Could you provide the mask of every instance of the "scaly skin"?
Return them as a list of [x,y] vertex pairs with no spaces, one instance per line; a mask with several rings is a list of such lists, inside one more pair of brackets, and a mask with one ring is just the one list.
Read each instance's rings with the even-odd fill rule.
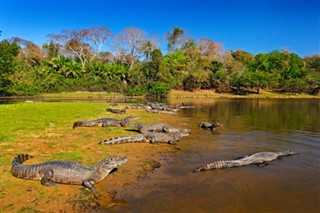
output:
[[83,185],[91,190],[95,190],[94,184],[102,180],[115,168],[128,161],[126,157],[110,157],[102,160],[96,164],[92,166],[86,166],[76,162],[64,161],[51,161],[37,164],[25,165],[21,164],[27,160],[33,158],[33,156],[26,154],[20,154],[16,156],[12,162],[12,166],[11,171],[12,175],[18,178],[24,179],[37,180],[41,180],[41,184],[47,186],[51,186],[59,184],[66,184]]
[[111,127],[109,126],[118,127],[124,127],[128,125],[130,121],[135,119],[139,117],[133,116],[129,116],[119,120],[114,118],[102,118],[90,121],[78,121],[74,122],[73,127],[74,130],[77,127],[90,127],[94,126]]
[[107,108],[106,111],[117,114],[122,114],[126,113],[126,108],[119,110],[121,109],[117,109]]
[[102,127],[111,127],[109,126],[118,127],[124,127],[128,126],[128,125],[130,121],[139,118],[136,116],[129,116],[127,117],[126,117],[122,119],[118,120],[119,119],[109,118],[103,118],[95,120],[98,121],[102,122]]
[[102,126],[103,123],[102,122],[94,121],[77,121],[73,123],[73,127],[72,128],[74,129],[78,127],[89,127],[98,126]]
[[194,172],[197,172],[210,170],[221,169],[225,168],[238,167],[253,164],[262,164],[287,156],[295,155],[299,154],[298,152],[286,151],[284,152],[261,152],[235,160],[215,161],[217,162],[210,163],[200,167],[194,170]]
[[132,125],[132,126],[136,127],[140,133],[156,132],[171,133],[180,133],[186,136],[190,134],[190,129],[178,128],[170,127],[164,124],[160,123],[152,123],[148,125],[143,124],[139,123],[136,123]]
[[129,136],[113,138],[107,140],[103,140],[98,144],[110,145],[114,144],[131,143],[139,143],[148,142],[153,144],[156,143],[166,143],[173,144],[177,141],[178,141],[180,137],[185,136],[179,133],[171,134],[170,134],[154,132],[149,132],[142,135],[133,136]]

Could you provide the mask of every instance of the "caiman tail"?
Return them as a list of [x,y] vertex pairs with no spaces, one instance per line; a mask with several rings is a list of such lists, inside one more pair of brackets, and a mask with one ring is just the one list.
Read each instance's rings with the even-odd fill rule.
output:
[[193,171],[193,172],[197,172],[210,170],[219,169],[235,167],[240,166],[240,163],[235,160],[231,160],[233,161],[218,161],[211,163],[205,165],[198,168]]
[[234,167],[238,167],[253,164],[264,164],[268,162],[276,160],[282,157],[295,155],[300,154],[299,152],[287,151],[283,152],[261,152],[246,156],[237,160],[226,160],[213,162],[200,167],[194,170],[194,172],[197,172],[209,170],[220,169]]
[[12,166],[16,166],[20,165],[24,162],[30,159],[34,158],[34,156],[27,154],[19,154],[13,159],[12,164]]
[[19,154],[13,159],[12,163],[11,174],[14,176],[19,178],[24,177],[29,177],[24,179],[36,179],[37,177],[37,170],[36,166],[30,165],[23,165],[23,162],[33,158],[34,156],[27,154]]

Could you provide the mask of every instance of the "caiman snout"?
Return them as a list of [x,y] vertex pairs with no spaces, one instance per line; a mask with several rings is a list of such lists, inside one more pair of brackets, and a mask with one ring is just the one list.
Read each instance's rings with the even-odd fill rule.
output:
[[127,162],[128,160],[128,158],[126,157],[112,157],[110,162],[107,164],[109,168],[111,167],[115,167],[114,168]]

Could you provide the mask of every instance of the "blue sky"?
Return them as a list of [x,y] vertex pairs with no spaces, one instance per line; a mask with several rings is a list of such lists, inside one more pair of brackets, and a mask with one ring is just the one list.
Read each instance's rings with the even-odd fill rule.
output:
[[64,29],[79,29],[94,26],[103,26],[108,28],[116,34],[127,27],[134,26],[143,30],[150,34],[156,34],[163,37],[176,26],[185,30],[189,36],[196,38],[206,37],[223,44],[224,48],[230,50],[236,50],[241,49],[255,54],[268,52],[275,50],[286,49],[303,57],[320,53],[320,0],[200,0],[90,0],[0,0],[0,25],[2,32],[1,40],[15,36],[30,40],[40,45],[48,40],[47,35],[51,33],[59,33]]

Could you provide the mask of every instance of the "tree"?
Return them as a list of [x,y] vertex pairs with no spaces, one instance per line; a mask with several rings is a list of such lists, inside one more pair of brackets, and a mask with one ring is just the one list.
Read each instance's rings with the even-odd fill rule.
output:
[[157,43],[155,40],[149,39],[148,38],[146,32],[142,30],[135,27],[129,27],[120,32],[119,34],[116,38],[114,42],[114,48],[116,49],[117,55],[119,61],[125,64],[127,64],[132,68],[135,62],[139,60],[139,59],[144,56],[146,60],[147,59],[148,59],[152,51],[157,47]]
[[17,37],[13,37],[11,40],[12,43],[15,43],[19,45],[20,47],[19,55],[21,58],[21,60],[25,60],[27,64],[33,67],[34,66],[39,66],[43,60],[44,59],[44,55],[40,47],[33,43],[33,42]]
[[45,53],[45,58],[50,60],[51,59],[55,57],[58,57],[59,55],[59,54],[61,47],[60,45],[51,40],[50,43],[45,43],[42,47]]
[[8,88],[12,83],[9,78],[12,74],[13,75],[16,70],[17,62],[16,57],[18,56],[20,47],[15,43],[11,43],[6,40],[4,40],[0,42],[0,95],[2,96],[6,95],[10,95]]
[[231,52],[231,54],[235,60],[236,60],[244,64],[245,65],[249,65],[254,62],[254,55],[248,52],[242,50],[238,50],[234,52]]
[[174,51],[180,50],[185,41],[185,31],[182,29],[179,28],[175,26],[173,28],[173,32],[171,33],[167,33],[167,35],[166,37],[168,41],[168,52],[170,53]]
[[104,27],[99,27],[95,26],[90,28],[78,30],[64,30],[59,34],[54,34],[48,35],[51,39],[61,44],[64,48],[66,54],[71,56],[72,58],[81,62],[83,69],[85,68],[86,64],[90,62],[98,56],[101,49],[104,44],[106,44],[113,34],[110,30]]
[[201,38],[198,47],[199,45],[199,50],[201,54],[202,57],[206,57],[212,60],[217,61],[221,61],[223,51],[223,47],[221,44],[210,39],[205,38]]

